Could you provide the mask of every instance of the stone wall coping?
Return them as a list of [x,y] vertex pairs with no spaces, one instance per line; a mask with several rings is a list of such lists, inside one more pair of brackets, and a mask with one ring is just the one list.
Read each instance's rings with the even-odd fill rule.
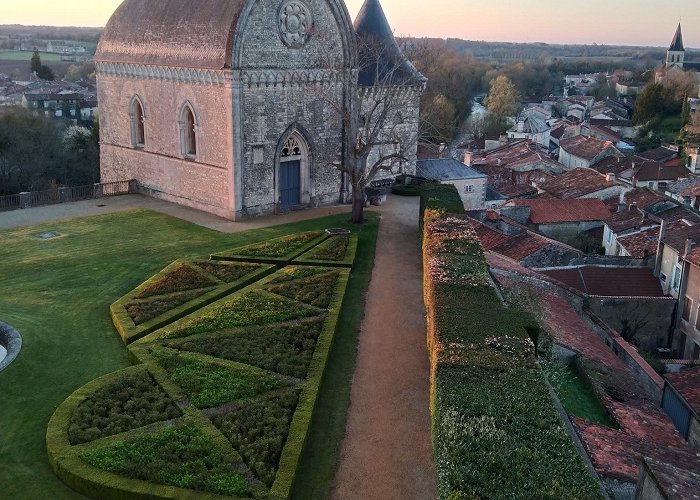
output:
[[22,344],[22,338],[19,332],[10,325],[0,322],[0,342],[7,351],[7,355],[4,359],[0,361],[0,373],[15,360],[21,350]]

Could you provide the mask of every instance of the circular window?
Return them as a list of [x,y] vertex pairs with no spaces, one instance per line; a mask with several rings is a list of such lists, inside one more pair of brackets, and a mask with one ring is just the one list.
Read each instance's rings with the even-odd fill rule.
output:
[[278,18],[278,26],[281,39],[289,48],[299,48],[305,45],[310,37],[313,24],[313,20],[311,12],[308,6],[303,2],[299,0],[288,0],[280,6]]

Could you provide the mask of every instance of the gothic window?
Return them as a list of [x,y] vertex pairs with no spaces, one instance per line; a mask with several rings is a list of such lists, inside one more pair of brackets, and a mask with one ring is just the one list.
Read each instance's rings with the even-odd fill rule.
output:
[[134,97],[131,104],[130,111],[131,137],[132,147],[145,147],[145,117],[142,103],[138,97]]
[[198,124],[192,107],[188,103],[183,106],[179,123],[180,125],[180,138],[181,142],[182,156],[186,158],[193,159],[197,158],[198,146]]
[[282,148],[281,157],[283,158],[290,157],[294,157],[301,156],[302,152],[301,145],[299,141],[296,137],[292,136],[285,142]]

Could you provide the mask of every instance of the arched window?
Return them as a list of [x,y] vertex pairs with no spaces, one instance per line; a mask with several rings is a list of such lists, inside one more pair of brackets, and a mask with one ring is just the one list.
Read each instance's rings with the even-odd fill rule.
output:
[[188,103],[183,106],[180,119],[181,143],[182,153],[183,157],[193,159],[197,157],[197,142],[198,124],[193,110],[189,103]]
[[143,106],[140,99],[138,97],[134,97],[131,102],[130,111],[131,135],[132,147],[145,147],[145,116]]

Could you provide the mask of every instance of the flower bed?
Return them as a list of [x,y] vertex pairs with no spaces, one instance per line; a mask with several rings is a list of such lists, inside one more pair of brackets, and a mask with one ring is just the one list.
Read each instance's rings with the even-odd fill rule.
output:
[[358,240],[356,234],[342,234],[331,236],[327,239],[307,252],[296,258],[292,263],[297,264],[324,265],[330,266],[347,267],[352,267],[356,253]]
[[324,231],[310,231],[309,232],[297,233],[259,243],[236,248],[228,251],[216,253],[211,256],[212,260],[249,262],[259,262],[277,264],[287,264],[297,257],[325,240],[328,236]]
[[429,203],[443,210],[427,210],[424,219],[424,285],[431,364],[431,409],[433,420],[433,443],[437,466],[440,498],[600,498],[599,487],[589,474],[558,417],[534,354],[534,347],[527,332],[536,328],[535,321],[522,311],[504,308],[490,283],[481,245],[467,221],[457,216],[441,215],[446,205],[433,198]]
[[[199,302],[194,311],[130,344],[129,353],[139,365],[86,384],[58,407],[49,424],[47,442],[50,463],[57,474],[76,491],[95,498],[210,498],[212,494],[243,498],[289,498],[305,444],[349,276],[348,269],[318,267],[311,269],[295,266],[273,273],[270,265],[219,269],[230,264],[178,261],[128,296],[118,305],[147,303],[157,297],[178,297],[182,290],[138,300],[136,296],[156,283],[175,283],[163,276],[183,276],[192,270],[219,285],[214,290],[228,290],[230,294],[213,302]],[[246,288],[231,292],[233,284],[252,279],[256,281]]]
[[113,322],[124,342],[128,344],[193,312],[208,304],[245,287],[274,271],[274,266],[259,264],[233,264],[204,261],[192,261],[178,260],[111,305],[110,310]]

